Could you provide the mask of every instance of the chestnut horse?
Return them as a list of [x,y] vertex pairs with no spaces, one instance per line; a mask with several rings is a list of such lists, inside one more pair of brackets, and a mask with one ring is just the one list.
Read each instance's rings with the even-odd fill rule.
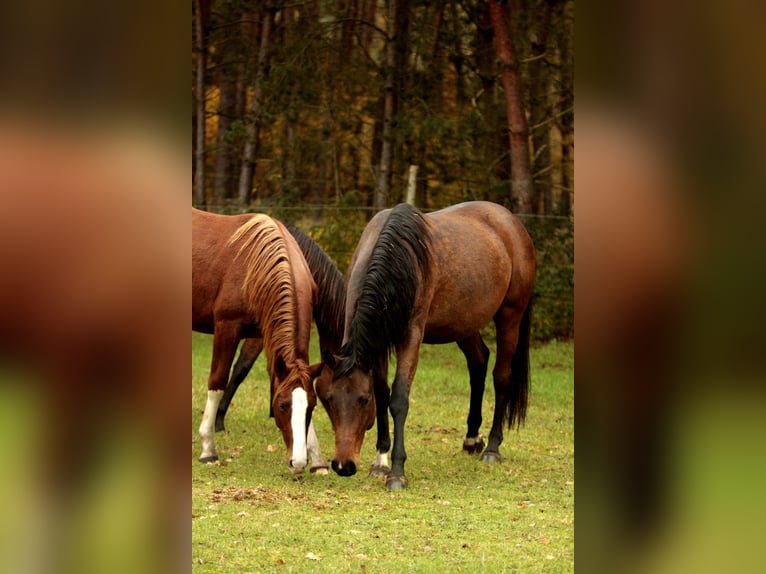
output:
[[[481,457],[485,461],[499,461],[504,422],[520,425],[525,421],[529,381],[528,356],[531,300],[536,266],[535,250],[529,234],[519,220],[501,205],[480,201],[460,204],[425,215],[406,203],[377,214],[366,227],[353,256],[347,279],[347,296],[343,345],[338,357],[324,359],[334,367],[334,381],[317,383],[317,394],[328,413],[335,432],[335,455],[331,466],[341,477],[355,475],[365,431],[371,428],[377,414],[377,454],[370,474],[385,475],[389,491],[406,487],[404,429],[409,406],[409,393],[417,366],[420,345],[456,342],[466,357],[470,378],[471,395],[464,450],[480,453],[484,445],[478,433],[482,420],[481,410],[489,352],[480,335],[480,329],[493,319],[497,330],[497,357],[493,373],[495,393],[494,416],[486,450]],[[397,356],[396,373],[390,389],[387,382],[388,356],[393,350]],[[388,468],[387,454],[390,447],[388,416],[389,405],[394,424],[392,467]]]
[[309,366],[308,356],[312,303],[316,286],[299,248],[293,238],[281,223],[263,214],[232,216],[212,214],[192,209],[192,330],[214,334],[212,364],[208,384],[208,398],[199,430],[202,445],[201,462],[210,462],[218,459],[214,443],[214,421],[219,403],[226,387],[232,362],[240,339],[255,337],[262,338],[267,354],[269,371],[273,384],[272,406],[276,423],[282,434],[287,447],[289,468],[296,473],[303,472],[308,461],[307,440],[317,448],[311,455],[321,458],[310,417],[317,401],[312,382],[322,365]]
[[[345,284],[344,277],[332,260],[312,238],[299,229],[291,225],[286,225],[287,229],[297,242],[302,252],[317,287],[313,304],[313,317],[318,330],[320,351],[324,354],[339,352],[343,334],[345,297]],[[263,338],[250,338],[243,342],[238,356],[216,414],[215,428],[216,432],[225,430],[225,417],[231,402],[240,385],[244,380],[263,349]],[[323,369],[318,377],[332,377],[332,372],[328,367]],[[312,472],[326,470],[326,465],[322,468],[312,465]],[[273,408],[270,414],[273,416]]]

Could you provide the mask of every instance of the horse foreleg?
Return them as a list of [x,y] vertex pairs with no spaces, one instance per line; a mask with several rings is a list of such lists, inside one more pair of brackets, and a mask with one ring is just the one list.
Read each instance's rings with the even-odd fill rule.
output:
[[482,407],[489,354],[489,350],[478,333],[472,336],[457,342],[466,359],[470,380],[470,402],[467,420],[467,432],[462,449],[471,454],[480,453],[484,447],[484,439],[478,434],[482,423]]
[[386,480],[386,485],[389,490],[397,490],[408,486],[404,471],[404,466],[407,456],[404,444],[404,429],[409,407],[409,386],[406,379],[397,374],[392,387],[390,409],[394,426],[394,437],[392,455],[392,466]]
[[373,371],[373,381],[376,404],[377,428],[376,456],[369,470],[369,476],[385,477],[390,471],[388,459],[388,453],[391,447],[391,443],[389,431],[389,425],[388,412],[390,401],[390,390],[387,381],[387,357],[386,363]]
[[263,343],[262,339],[246,339],[241,347],[239,355],[233,367],[231,376],[217,409],[215,421],[215,431],[220,432],[225,430],[225,417],[231,402],[240,385],[246,377],[257,359],[263,348]]
[[398,490],[407,487],[407,481],[404,470],[404,465],[407,457],[404,442],[404,429],[409,407],[409,394],[412,381],[417,367],[420,344],[422,340],[422,332],[412,328],[409,334],[408,341],[397,351],[397,369],[391,391],[390,409],[394,425],[394,434],[391,470],[386,479],[386,486],[388,490]]
[[211,371],[208,382],[208,396],[206,405],[199,428],[199,434],[202,446],[202,450],[199,460],[204,463],[217,461],[218,457],[214,442],[214,423],[218,407],[228,380],[229,373],[241,332],[239,328],[235,325],[219,322],[215,326]]
[[322,475],[329,475],[329,468],[326,460],[321,453],[319,443],[312,420],[309,425],[307,436],[307,448],[311,461],[310,472]]

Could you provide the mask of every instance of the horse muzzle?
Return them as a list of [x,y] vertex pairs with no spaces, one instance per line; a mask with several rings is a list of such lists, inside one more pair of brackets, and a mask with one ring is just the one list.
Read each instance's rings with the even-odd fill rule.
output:
[[357,466],[355,462],[351,460],[342,463],[335,459],[332,462],[332,468],[338,475],[347,477],[355,474],[357,470]]

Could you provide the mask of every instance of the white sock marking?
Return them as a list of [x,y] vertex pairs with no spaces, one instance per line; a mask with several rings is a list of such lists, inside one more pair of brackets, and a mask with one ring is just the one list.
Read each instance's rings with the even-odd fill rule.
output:
[[326,473],[327,462],[322,455],[317,437],[312,420],[309,425],[308,432],[308,442],[307,449],[310,456],[312,469],[319,468],[325,469]]
[[373,466],[380,467],[389,467],[388,458],[387,453],[382,453],[378,451],[374,461]]
[[214,427],[215,418],[218,406],[223,395],[224,390],[216,391],[212,391],[208,390],[208,397],[202,420],[199,427],[199,434],[202,445],[202,452],[199,459],[211,457],[217,457],[214,441],[214,436],[215,432]]
[[308,406],[307,394],[305,390],[301,388],[296,388],[292,393],[292,405],[291,426],[293,438],[293,446],[291,460],[293,472],[302,472],[305,468],[307,463],[306,424],[306,414]]

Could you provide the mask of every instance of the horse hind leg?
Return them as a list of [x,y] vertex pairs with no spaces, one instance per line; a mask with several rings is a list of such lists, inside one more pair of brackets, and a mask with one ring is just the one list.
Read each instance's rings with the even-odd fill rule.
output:
[[263,343],[262,339],[246,339],[242,346],[238,357],[233,367],[231,376],[225,390],[217,409],[215,421],[215,431],[220,432],[225,431],[225,417],[231,402],[239,387],[249,373],[263,348]]
[[466,358],[470,381],[470,396],[469,411],[467,419],[467,432],[463,444],[463,450],[471,454],[481,453],[485,445],[484,441],[479,432],[482,422],[482,405],[485,388],[485,382],[490,352],[478,332],[472,336],[457,343]]
[[487,462],[497,462],[501,460],[499,448],[503,440],[503,425],[506,420],[510,429],[515,421],[518,426],[523,422],[526,410],[528,383],[529,314],[529,308],[523,311],[513,307],[504,307],[494,316],[497,329],[497,358],[493,373],[495,396],[495,406],[492,425],[486,449],[480,460]]

